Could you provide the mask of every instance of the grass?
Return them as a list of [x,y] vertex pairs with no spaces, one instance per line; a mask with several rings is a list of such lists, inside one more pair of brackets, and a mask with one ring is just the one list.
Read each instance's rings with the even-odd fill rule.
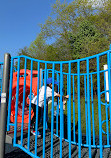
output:
[[[101,117],[102,121],[105,120],[106,120],[106,112],[104,104],[103,106],[102,104],[100,109],[98,109],[98,98],[96,97],[94,97],[94,101],[92,103],[90,100],[90,113],[88,116],[88,107],[87,108],[87,112],[86,114],[85,106],[86,106],[88,105],[85,105],[85,98],[82,97],[80,101],[81,105],[81,109],[80,108],[79,110],[81,110],[81,126],[81,130],[83,134],[86,134],[86,118],[90,117],[91,122],[90,126],[91,124],[91,134],[95,133],[95,135],[99,135],[99,113],[101,109]],[[72,99],[71,101],[71,127],[72,133],[74,128],[73,125],[73,114],[75,110],[75,126],[79,125],[78,124],[78,103],[77,97],[75,100],[75,104],[74,104]],[[67,117],[68,111],[67,113],[68,104],[66,104],[66,108],[64,112],[64,125],[66,129],[67,127]],[[49,105],[49,123],[51,120],[51,105]],[[106,130],[106,124],[105,122],[102,126],[102,128],[105,132]],[[78,128],[76,128],[76,132],[78,132]],[[92,119],[93,117],[92,117],[94,114],[94,120]],[[94,129],[93,126],[93,120],[94,122]],[[104,99],[100,99],[103,101],[104,103]],[[75,108],[72,107],[75,106]]]

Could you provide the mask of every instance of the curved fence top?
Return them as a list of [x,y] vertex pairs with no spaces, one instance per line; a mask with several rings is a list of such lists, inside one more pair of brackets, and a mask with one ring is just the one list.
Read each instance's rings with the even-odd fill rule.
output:
[[97,57],[98,56],[102,56],[111,52],[111,50],[107,50],[107,51],[97,54],[94,55],[89,57],[79,59],[66,61],[47,61],[35,59],[24,55],[12,57],[12,59],[25,58],[29,59],[30,60],[36,61],[42,63],[47,63],[52,64],[53,63],[58,64],[62,63],[60,64],[66,64],[70,62],[70,63],[74,63],[80,61],[80,62],[85,60],[89,59],[89,60]]

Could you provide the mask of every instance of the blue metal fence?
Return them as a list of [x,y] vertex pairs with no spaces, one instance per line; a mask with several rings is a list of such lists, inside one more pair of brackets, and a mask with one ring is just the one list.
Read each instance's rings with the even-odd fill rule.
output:
[[[100,148],[100,157],[102,157],[103,148],[107,148],[110,147],[110,143],[111,123],[111,89],[111,76],[110,72],[111,54],[111,50],[89,57],[72,61],[53,62],[49,61],[43,61],[24,56],[11,57],[10,87],[9,92],[8,120],[7,125],[7,130],[10,130],[10,126],[14,126],[14,146],[18,147],[33,157],[38,157],[37,153],[38,149],[37,142],[38,142],[37,133],[39,127],[38,116],[38,106],[36,106],[36,124],[35,129],[36,133],[35,138],[35,151],[33,154],[31,151],[30,142],[31,120],[31,95],[33,90],[32,85],[33,85],[33,81],[32,77],[34,65],[36,65],[36,70],[38,71],[37,90],[37,98],[39,98],[39,84],[41,81],[41,86],[45,84],[44,98],[43,121],[43,127],[42,131],[43,139],[43,157],[45,157],[46,135],[47,123],[47,112],[46,89],[47,85],[46,83],[48,76],[53,78],[52,85],[53,83],[52,92],[52,102],[48,108],[51,109],[51,115],[49,110],[48,115],[51,119],[50,123],[51,125],[51,145],[50,149],[51,157],[53,157],[53,147],[54,135],[60,138],[60,158],[62,158],[62,144],[63,138],[69,145],[69,157],[71,157],[71,144],[78,145],[78,153],[79,158],[81,157],[81,146],[89,148],[89,157],[91,157],[91,148]],[[21,144],[18,144],[16,138],[17,134],[18,118],[18,102],[20,102],[19,96],[20,80],[20,65],[21,61],[23,64],[24,72],[24,76],[23,97],[21,105],[22,105],[22,122],[18,124],[21,125]],[[26,101],[26,95],[30,95],[29,111],[28,125],[27,148],[23,146],[23,140],[24,118],[24,112]],[[15,60],[17,67],[17,79],[15,97],[16,95],[15,110],[15,120],[13,123],[10,121],[11,111],[13,85],[14,79],[13,81],[14,64]],[[29,94],[25,94],[26,88],[26,75],[27,65],[28,61],[30,64],[31,75],[30,78],[30,87]],[[58,84],[57,92],[60,93],[60,99],[61,100],[57,99],[57,105],[58,106],[54,107],[54,80],[57,80]],[[65,111],[63,104],[63,95],[70,95],[67,101]],[[106,90],[106,83],[105,72],[108,72],[109,90]],[[108,65],[108,69],[104,70],[103,67],[103,63]],[[109,94],[109,102],[107,102],[106,95],[107,91]],[[40,71],[41,67],[43,70],[40,78]],[[100,141],[96,142],[96,137],[98,135],[99,140]],[[106,139],[106,143],[103,142],[103,137],[107,138]],[[54,120],[56,120],[56,124],[54,126]],[[37,99],[37,104],[39,103],[39,99]],[[85,140],[83,140],[83,136],[85,136]],[[60,121],[58,120],[60,116]]]

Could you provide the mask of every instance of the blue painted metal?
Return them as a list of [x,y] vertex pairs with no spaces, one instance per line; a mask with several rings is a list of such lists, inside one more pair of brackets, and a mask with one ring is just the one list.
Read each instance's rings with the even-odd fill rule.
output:
[[74,79],[74,75],[72,76],[73,84],[73,141],[75,142],[76,141],[75,128],[75,92]]
[[[35,129],[36,133],[35,138],[35,156],[37,156],[37,137],[38,133],[37,135],[38,131],[38,105],[37,107],[36,105],[36,123],[35,121],[36,124]],[[40,80],[40,62],[38,62],[38,75],[37,88],[37,105],[40,103],[39,102],[39,92],[40,84],[39,86]]]
[[[31,101],[32,87],[32,77],[33,65],[33,61],[31,59],[31,70],[30,83],[30,97],[29,110],[29,116],[28,129],[28,139],[27,146],[29,152],[30,149],[30,132],[31,118]],[[36,130],[36,132],[37,132],[37,131]]]
[[[11,58],[11,62],[10,75],[10,81],[9,94],[9,105],[11,106],[8,106],[8,111],[7,124],[7,131],[11,130],[10,129],[10,124],[11,126],[10,121],[11,109],[12,95],[12,91],[13,77],[13,58]],[[14,127],[14,124],[13,125]]]
[[88,110],[87,101],[87,97],[86,84],[87,86],[86,81],[86,75],[84,75],[84,87],[85,101],[85,110],[86,124],[86,144],[88,144]]
[[[62,120],[63,124],[62,122],[62,130],[63,128],[62,133],[63,131],[62,135],[64,139],[64,109],[63,111],[62,117],[63,121]],[[63,86],[64,84],[64,76],[63,74],[62,80]],[[62,87],[62,96],[64,93],[64,87]],[[64,107],[64,104],[63,105]]]
[[77,84],[78,94],[77,92],[78,100],[78,141],[79,147],[78,145],[79,149],[79,156],[78,154],[79,158],[81,158],[81,142],[82,144],[81,137],[81,109],[80,96],[80,62],[78,59],[77,66],[77,71],[78,75],[77,76]]
[[22,112],[22,119],[21,132],[21,146],[23,146],[23,134],[24,120],[24,116],[25,102],[25,97],[26,83],[26,74],[27,64],[27,60],[25,59],[24,73],[24,81],[23,94],[23,99]]
[[[31,112],[31,104],[32,84],[32,80],[33,62],[36,62],[38,65],[38,84],[40,80],[40,68],[41,64],[45,64],[45,68],[43,71],[42,69],[41,84],[45,86],[44,97],[44,101],[43,124],[43,157],[45,157],[46,151],[45,147],[46,133],[47,110],[46,105],[47,105],[46,94],[47,85],[46,84],[47,78],[52,75],[53,80],[52,83],[53,84],[52,91],[52,100],[51,123],[51,158],[53,158],[53,154],[54,150],[53,148],[54,140],[53,142],[54,136],[54,117],[56,117],[56,129],[55,135],[60,138],[60,158],[63,156],[62,151],[62,143],[64,136],[64,125],[63,97],[64,93],[63,90],[64,84],[63,79],[63,75],[67,81],[67,92],[66,92],[69,96],[66,106],[67,106],[66,114],[67,120],[67,136],[64,140],[69,143],[69,157],[71,158],[71,144],[78,145],[79,152],[78,154],[79,158],[81,158],[81,146],[88,147],[89,151],[89,157],[91,157],[91,148],[100,148],[100,157],[102,157],[102,151],[103,147],[105,148],[110,147],[109,138],[111,131],[111,121],[110,124],[110,132],[108,126],[108,107],[110,110],[110,118],[111,116],[111,101],[108,104],[106,101],[106,92],[109,92],[110,100],[111,100],[111,76],[110,72],[111,64],[110,66],[111,60],[110,54],[110,50],[94,56],[76,60],[72,61],[45,61],[39,60],[24,56],[17,57],[13,57],[11,60],[10,82],[9,97],[8,118],[7,125],[7,129],[10,130],[10,125],[14,125],[14,146],[17,146],[28,154],[33,157],[38,157],[37,152],[38,147],[37,146],[38,138],[37,140],[38,122],[38,106],[36,106],[36,125],[35,129],[36,133],[35,140],[35,154],[31,153],[30,148],[30,134]],[[27,60],[30,60],[31,64],[30,93],[29,117],[28,132],[28,139],[27,150],[23,146],[23,136],[24,116],[25,98],[26,78]],[[17,120],[18,108],[19,88],[20,66],[20,60],[25,59],[24,68],[25,69],[24,74],[23,102],[22,112],[21,135],[21,143],[19,146],[16,141],[17,129]],[[18,63],[17,68],[17,80],[16,97],[15,118],[15,122],[13,123],[10,122],[11,109],[12,95],[13,73],[14,72],[13,67],[14,60],[17,60]],[[97,84],[98,106],[96,106],[98,111],[99,123],[99,142],[100,143],[96,144],[95,139],[95,124],[98,122],[95,122],[95,115],[94,113],[95,107],[93,91],[94,87],[94,75],[96,76]],[[54,116],[54,83],[55,77],[58,83],[58,91],[60,94],[60,111],[59,108],[59,98],[56,110],[56,116]],[[82,122],[81,118],[82,112],[82,106],[86,107],[85,108],[84,116],[85,120],[86,141],[84,144],[82,141],[82,133],[83,135],[82,126]],[[107,55],[108,70],[100,70],[100,57],[106,55]],[[102,143],[102,136],[103,132],[102,125],[106,121],[106,132],[107,142],[104,146]],[[97,62],[97,70],[94,72],[90,72],[90,60],[95,58]],[[83,85],[84,94],[82,94],[82,97],[84,97],[84,105],[81,104],[81,92],[80,81],[84,78]],[[86,61],[86,71],[83,73],[81,73],[80,66],[80,62]],[[106,111],[106,120],[103,120],[101,114],[101,109],[104,104]],[[110,90],[106,90],[105,72],[108,71],[109,89]],[[71,64],[77,64],[77,73],[71,73]],[[104,79],[103,84],[104,88],[101,92],[100,81],[100,74],[104,75]],[[75,132],[76,120],[78,123],[78,140],[76,140],[76,130]],[[63,72],[63,64],[68,64],[68,72]],[[39,102],[39,83],[37,89],[37,105]],[[105,104],[101,99],[101,94],[105,94]],[[52,69],[47,70],[47,64],[52,64]],[[60,67],[60,71],[55,70],[56,64]],[[59,130],[59,114],[60,116],[60,133]],[[78,109],[76,114],[76,105]],[[75,104],[77,99],[77,105]],[[71,123],[73,124],[73,129],[71,124]],[[73,137],[70,137],[72,133]],[[78,117],[75,116],[78,114]],[[73,121],[70,119],[73,118]],[[93,135],[93,140],[92,138]]]
[[53,136],[54,122],[54,82],[55,74],[54,73],[55,69],[55,65],[53,62],[52,76],[52,80],[53,78],[52,83],[52,108],[51,121],[51,158],[53,158]]
[[93,75],[91,75],[91,96],[92,110],[92,119],[93,133],[93,143],[95,146],[95,129],[94,116],[94,103],[93,90]]
[[63,90],[62,92],[63,88],[62,90],[63,86],[62,82],[63,80],[63,66],[61,62],[60,67],[60,158],[62,158],[62,145],[63,131],[62,133],[63,128],[62,127],[63,119],[62,114],[63,116],[63,99],[62,101]]
[[47,63],[45,63],[45,68],[44,81],[45,88],[44,97],[44,111],[43,124],[43,157],[45,157],[45,136],[46,122],[46,103],[47,105],[46,98],[46,94],[47,82],[46,84],[47,80]]
[[[69,115],[68,111],[69,107],[69,99],[67,102],[67,137],[69,141],[69,136],[68,132],[69,126]],[[69,76],[67,74],[67,96],[69,93],[69,86],[68,88],[69,82]]]
[[[56,134],[59,135],[58,130],[59,130],[58,127],[59,129],[58,125],[59,117],[58,119],[59,115],[59,98],[57,98],[57,104],[56,113],[57,111],[56,118]],[[58,84],[57,91],[59,94],[59,82],[60,78],[59,80],[60,76],[59,78],[59,73],[57,73],[57,80]]]
[[99,69],[100,71],[99,62],[99,56],[97,56],[97,80],[98,90],[97,88],[98,92],[98,106],[99,120],[99,136],[100,150],[100,157],[102,158],[102,151],[103,153],[102,144],[102,125],[101,112],[101,104],[100,91],[100,74]]
[[109,50],[111,50],[111,45],[110,43]]
[[68,120],[69,118],[68,123],[68,133],[69,147],[69,158],[71,158],[71,62],[69,62],[69,88],[68,86],[69,90],[69,107],[68,114],[69,112],[69,117]]
[[17,70],[17,81],[16,94],[16,99],[15,112],[15,120],[14,133],[14,143],[13,141],[14,147],[16,145],[16,141],[17,131],[17,120],[18,112],[18,108],[19,94],[19,83],[20,69],[20,57],[18,57],[18,61]]
[[[108,74],[109,88],[109,109],[110,113],[109,111],[110,115],[110,127],[109,140],[111,144],[111,86],[110,88],[111,84],[111,50],[107,53],[107,60],[108,70]],[[111,49],[111,45],[110,44],[110,49]]]
[[89,61],[87,58],[87,98],[88,112],[88,134],[89,138],[88,136],[89,140],[88,139],[89,147],[89,158],[91,158],[91,123],[90,114],[91,116],[90,109],[90,87],[89,83],[90,85],[89,76]]
[[41,86],[43,86],[43,77],[44,71],[42,69],[41,80]]

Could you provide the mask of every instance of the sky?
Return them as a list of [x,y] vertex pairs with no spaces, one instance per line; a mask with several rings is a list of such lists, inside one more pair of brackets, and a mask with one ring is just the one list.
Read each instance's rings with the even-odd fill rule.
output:
[[[29,47],[32,41],[33,42],[36,38],[38,33],[40,33],[40,28],[39,24],[44,24],[51,12],[51,7],[55,2],[57,0],[0,0],[0,62],[3,62],[4,60],[4,54],[6,53],[10,53],[12,57],[13,56],[16,56],[19,50],[20,49],[25,47],[25,46]],[[60,1],[63,2],[63,0]],[[71,0],[67,0],[69,1]]]
[[89,0],[90,3],[91,1],[93,5],[91,6],[96,7],[102,7],[104,3],[104,1],[108,1],[106,0]]
[[[25,47],[25,46],[29,47],[32,41],[33,42],[36,38],[38,36],[36,35],[40,33],[40,28],[39,24],[44,24],[51,12],[51,6],[57,1],[55,0],[0,0],[0,62],[3,62],[4,60],[4,54],[6,53],[10,53],[12,57],[13,56],[16,56],[20,49]],[[67,0],[67,2],[70,2],[74,0],[72,0]],[[62,2],[65,0],[59,0]],[[95,1],[93,0],[88,0],[91,1]],[[98,0],[99,2],[102,0]]]

